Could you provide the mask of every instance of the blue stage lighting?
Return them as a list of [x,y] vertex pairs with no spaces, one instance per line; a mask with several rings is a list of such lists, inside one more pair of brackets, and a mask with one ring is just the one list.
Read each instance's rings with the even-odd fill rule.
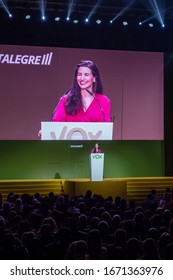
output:
[[68,6],[67,17],[66,19],[69,20],[67,18],[71,19],[70,18],[70,17],[72,13],[73,6],[75,5],[75,0],[70,0]]
[[119,12],[110,22],[111,23],[116,20],[123,15],[126,11],[127,10],[131,7],[129,6],[132,6],[134,4],[135,0],[131,0],[130,4],[129,2],[128,5]]
[[[88,18],[87,23],[93,14],[94,14],[96,10],[100,5],[103,0],[98,0],[98,1],[94,6],[92,10],[90,12],[87,18],[87,20]],[[86,20],[85,19],[85,21],[86,21]]]
[[6,2],[7,1],[0,0],[0,4],[2,7],[6,12],[10,18],[12,18],[12,14],[11,14]]
[[164,26],[164,21],[166,9],[165,8],[165,1],[159,1],[153,0],[149,0],[149,2],[152,8],[153,17],[155,17],[161,24],[163,28]]
[[44,0],[39,0],[39,6],[41,14],[41,18],[44,22],[46,19],[45,15],[46,9],[46,2],[48,1]]

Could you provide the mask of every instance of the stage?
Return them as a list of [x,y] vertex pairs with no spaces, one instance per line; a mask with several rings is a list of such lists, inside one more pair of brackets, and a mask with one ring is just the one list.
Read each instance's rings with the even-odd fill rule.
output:
[[128,178],[106,178],[102,181],[92,181],[88,178],[74,178],[54,179],[50,179],[18,180],[0,180],[0,193],[2,194],[3,200],[6,200],[8,193],[12,192],[15,194],[22,195],[23,193],[27,193],[31,195],[35,193],[40,193],[40,195],[45,196],[52,192],[57,195],[63,194],[67,194],[71,197],[85,194],[87,190],[91,190],[93,194],[99,194],[106,198],[111,195],[114,199],[116,196],[120,196],[128,201],[132,200],[139,201],[146,199],[148,193],[153,189],[155,189],[159,195],[163,195],[167,187],[173,188],[173,177],[130,177]]

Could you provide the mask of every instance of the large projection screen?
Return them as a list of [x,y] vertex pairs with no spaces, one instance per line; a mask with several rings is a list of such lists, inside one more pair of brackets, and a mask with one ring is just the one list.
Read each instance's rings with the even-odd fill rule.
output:
[[71,86],[74,76],[74,70],[77,64],[82,60],[91,60],[95,62],[99,69],[103,85],[104,92],[109,98],[111,102],[111,120],[113,123],[113,140],[164,140],[163,83],[163,53],[108,50],[61,48],[22,46],[0,45],[0,140],[39,140],[38,133],[42,122],[46,122],[50,121],[52,114],[60,98]]

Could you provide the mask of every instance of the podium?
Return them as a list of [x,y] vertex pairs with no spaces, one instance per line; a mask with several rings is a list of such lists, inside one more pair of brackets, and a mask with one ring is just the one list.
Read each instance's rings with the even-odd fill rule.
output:
[[104,153],[92,153],[92,155],[91,153],[89,157],[90,159],[90,175],[91,181],[102,181],[103,179],[104,163]]
[[101,140],[112,140],[113,132],[113,123],[109,122],[103,122],[105,123],[99,122],[48,122],[41,122],[41,140],[92,140],[96,141]]

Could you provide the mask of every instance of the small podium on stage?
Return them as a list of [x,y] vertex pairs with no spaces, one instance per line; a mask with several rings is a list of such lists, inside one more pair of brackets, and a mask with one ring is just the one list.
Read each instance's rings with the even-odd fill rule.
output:
[[104,163],[104,153],[93,153],[89,155],[90,159],[90,173],[91,181],[102,181],[103,179]]

